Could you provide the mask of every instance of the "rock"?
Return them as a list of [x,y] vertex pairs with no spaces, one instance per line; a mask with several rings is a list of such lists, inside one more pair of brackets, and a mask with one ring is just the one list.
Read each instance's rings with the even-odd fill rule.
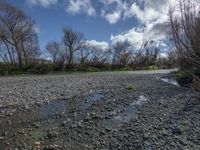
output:
[[106,134],[106,132],[104,131],[100,131],[99,135],[101,136]]
[[8,125],[12,125],[12,124],[11,120],[7,120]]
[[174,127],[173,129],[172,127],[172,133],[178,135],[178,134],[182,134],[182,130],[178,127]]
[[36,128],[39,128],[40,127],[40,123],[33,123],[32,126]]
[[56,138],[58,135],[58,133],[54,131],[50,131],[47,135],[47,136],[49,139]]
[[149,135],[148,134],[144,134],[143,136],[143,140],[148,140],[149,139]]
[[78,123],[78,127],[81,128],[83,127],[83,120],[80,120]]
[[4,140],[4,137],[0,137],[0,141]]
[[66,127],[67,122],[65,121],[64,120],[61,124],[62,127]]
[[162,131],[162,135],[165,137],[169,135],[168,134],[166,131]]
[[34,147],[38,149],[40,149],[41,145],[41,144],[38,140],[36,143],[35,141]]
[[105,131],[108,132],[112,131],[112,129],[110,128],[106,128]]
[[187,142],[183,139],[179,139],[179,143],[184,146],[187,146]]
[[3,136],[7,136],[8,134],[8,132],[5,132],[1,135]]
[[44,146],[44,150],[57,150],[63,148],[58,145],[50,145],[45,147]]

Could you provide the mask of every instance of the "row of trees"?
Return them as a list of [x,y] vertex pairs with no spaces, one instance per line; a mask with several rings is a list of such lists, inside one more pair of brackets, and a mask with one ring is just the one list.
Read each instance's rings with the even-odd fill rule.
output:
[[[83,34],[75,31],[69,27],[64,27],[63,32],[63,38],[59,41],[51,41],[46,45],[46,49],[49,54],[51,58],[51,63],[60,67],[60,69],[72,67],[76,64],[84,64],[96,66],[105,65],[109,64],[110,65],[122,67],[128,65],[134,67],[139,67],[162,64],[163,65],[167,65],[167,59],[161,59],[159,56],[160,51],[156,45],[156,42],[151,40],[147,41],[144,41],[140,49],[138,50],[133,50],[132,45],[127,41],[123,42],[119,42],[114,44],[105,50],[99,47],[89,45],[85,39]],[[35,24],[33,20],[29,17],[24,14],[20,9],[10,4],[4,2],[0,2],[0,60],[13,66],[17,66],[20,70],[35,63],[46,62],[50,63],[49,61],[42,59],[41,55],[42,53],[38,45],[38,38],[37,34],[35,30]]]
[[128,65],[137,66],[143,66],[156,65],[157,62],[159,57],[160,51],[157,47],[155,41],[146,41],[144,42],[139,50],[134,50],[133,52],[133,49],[131,45],[128,41],[122,42],[118,42],[105,50],[98,47],[95,47],[90,45],[85,41],[82,33],[75,32],[71,28],[67,27],[63,29],[64,37],[63,35],[62,41],[52,41],[47,44],[46,48],[50,55],[52,60],[53,60],[53,63],[58,63],[63,65],[66,64],[70,66],[74,64],[74,63],[89,64],[111,64],[117,66],[124,66]]

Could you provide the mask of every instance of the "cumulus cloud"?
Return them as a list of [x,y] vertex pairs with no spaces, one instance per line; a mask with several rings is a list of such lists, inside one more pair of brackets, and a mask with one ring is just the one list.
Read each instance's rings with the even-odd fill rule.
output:
[[48,7],[48,6],[56,4],[58,1],[59,0],[27,0],[28,3],[32,5],[41,5],[43,7]]
[[159,22],[154,22],[152,23],[151,23],[146,26],[138,27],[134,27],[131,29],[127,31],[117,35],[111,35],[110,39],[113,44],[114,44],[117,42],[121,42],[128,41],[134,48],[139,49],[143,43],[144,41],[153,40],[158,42],[156,43],[163,44],[162,42],[165,41],[167,32],[168,32],[168,25],[167,23],[159,24]]
[[101,9],[101,16],[107,20],[110,24],[116,24],[122,17],[122,13],[126,6],[125,7],[126,3],[124,2],[121,1],[123,0],[100,0],[100,3],[104,4],[103,5],[103,7]]
[[166,40],[166,35],[169,31],[167,30],[169,29],[168,18],[167,14],[170,2],[174,1],[176,0],[147,0],[149,1],[143,0],[139,0],[141,1],[137,1],[131,2],[133,3],[129,5],[125,5],[127,6],[123,11],[123,16],[122,14],[123,19],[134,18],[138,20],[139,22],[139,26],[136,26],[129,30],[125,32],[123,32],[117,35],[111,35],[110,39],[112,43],[115,43],[119,41],[123,42],[125,41],[129,41],[133,46],[133,47],[137,49],[141,47],[142,43],[147,40],[152,40],[157,41],[158,45],[165,45],[163,44]]
[[104,42],[100,42],[95,40],[87,40],[86,42],[88,45],[102,50],[105,51],[109,49],[109,44],[108,43],[103,41]]
[[73,14],[78,14],[82,12],[83,12],[90,16],[95,16],[96,14],[96,12],[93,6],[92,5],[91,1],[89,0],[83,0],[85,1],[81,0],[69,0],[68,7],[66,9],[67,12]]
[[118,22],[121,16],[121,12],[112,12],[114,13],[110,13],[105,15],[105,19],[111,24],[114,24]]
[[148,23],[155,20],[162,18],[167,15],[168,10],[168,6],[171,0],[151,0],[145,1],[143,0],[143,6],[142,6],[137,3],[136,2],[132,3],[130,7],[125,9],[124,12],[124,16],[122,16],[126,19],[127,18],[135,17],[140,21],[143,23]]

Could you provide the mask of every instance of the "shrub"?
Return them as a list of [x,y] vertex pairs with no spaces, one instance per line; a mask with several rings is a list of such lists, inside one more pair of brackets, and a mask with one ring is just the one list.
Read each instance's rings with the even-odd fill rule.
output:
[[27,68],[26,68],[25,72],[26,72],[34,74],[46,74],[52,72],[53,72],[53,65],[51,64],[34,64],[36,65],[32,65]]
[[0,62],[0,76],[11,75],[16,75],[24,73],[23,72],[23,71],[20,70],[17,66],[13,66],[10,64],[1,64]]
[[148,66],[147,69],[150,70],[158,70],[159,68],[159,67],[155,65],[150,65],[152,66]]
[[130,90],[135,90],[136,89],[136,85],[132,84],[128,84],[127,89]]

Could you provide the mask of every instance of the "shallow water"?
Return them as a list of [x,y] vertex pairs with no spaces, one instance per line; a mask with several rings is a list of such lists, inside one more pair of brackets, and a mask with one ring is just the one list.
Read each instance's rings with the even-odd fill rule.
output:
[[79,99],[80,102],[82,102],[84,103],[81,103],[81,107],[84,109],[88,109],[89,108],[94,104],[99,102],[104,99],[104,93],[100,91],[90,91],[90,94],[87,96]]
[[169,84],[175,85],[176,86],[180,86],[177,81],[173,78],[162,77],[158,79],[160,79],[160,80]]
[[[60,130],[64,131],[65,129],[76,130],[76,127],[79,131],[81,128],[81,122],[86,118],[88,114],[92,113],[93,110],[89,109],[94,106],[99,108],[99,104],[102,100],[106,100],[104,92],[98,91],[92,91],[87,95],[80,98],[68,100],[58,100],[52,101],[39,107],[37,107],[33,110],[31,110],[27,113],[22,112],[15,116],[15,119],[23,121],[23,122],[18,123],[18,126],[6,128],[7,123],[5,121],[5,126],[1,124],[2,132],[7,131],[10,133],[5,137],[9,140],[12,140],[12,135],[15,134],[17,135],[16,139],[19,139],[26,142],[28,139],[32,146],[36,140],[37,141],[42,138],[46,137],[48,131],[53,131],[53,129]],[[140,95],[137,99],[133,100],[133,102],[126,106],[120,106],[114,110],[113,115],[111,115],[109,111],[104,113],[100,114],[101,119],[90,120],[91,119],[89,116],[89,121],[95,122],[97,130],[103,130],[106,128],[115,129],[126,123],[130,122],[130,121],[138,118],[138,112],[140,107],[149,100],[145,95]],[[13,120],[12,125],[16,125],[17,122]],[[110,115],[111,118],[106,118],[107,115]],[[1,146],[0,144],[0,149],[6,145]],[[22,132],[26,134],[26,136],[23,135]],[[94,115],[99,115],[98,113]]]
[[66,103],[66,101],[62,100],[54,100],[56,101],[52,101],[47,104],[40,107],[39,110],[39,114],[41,119],[47,119],[56,114],[67,113],[65,112],[69,111],[69,109]]
[[[142,106],[147,100],[148,102],[148,98],[146,96],[142,95],[136,100],[138,101],[135,101],[129,104],[128,107],[127,107],[120,111],[120,109],[114,110],[116,111],[111,112],[112,114],[116,114],[113,118],[111,118],[108,124],[107,123],[107,127],[109,123],[110,126],[111,124],[112,128],[114,128],[118,127],[124,123],[126,123],[130,121],[138,118],[138,107]],[[119,114],[116,113],[119,112],[120,112]]]

